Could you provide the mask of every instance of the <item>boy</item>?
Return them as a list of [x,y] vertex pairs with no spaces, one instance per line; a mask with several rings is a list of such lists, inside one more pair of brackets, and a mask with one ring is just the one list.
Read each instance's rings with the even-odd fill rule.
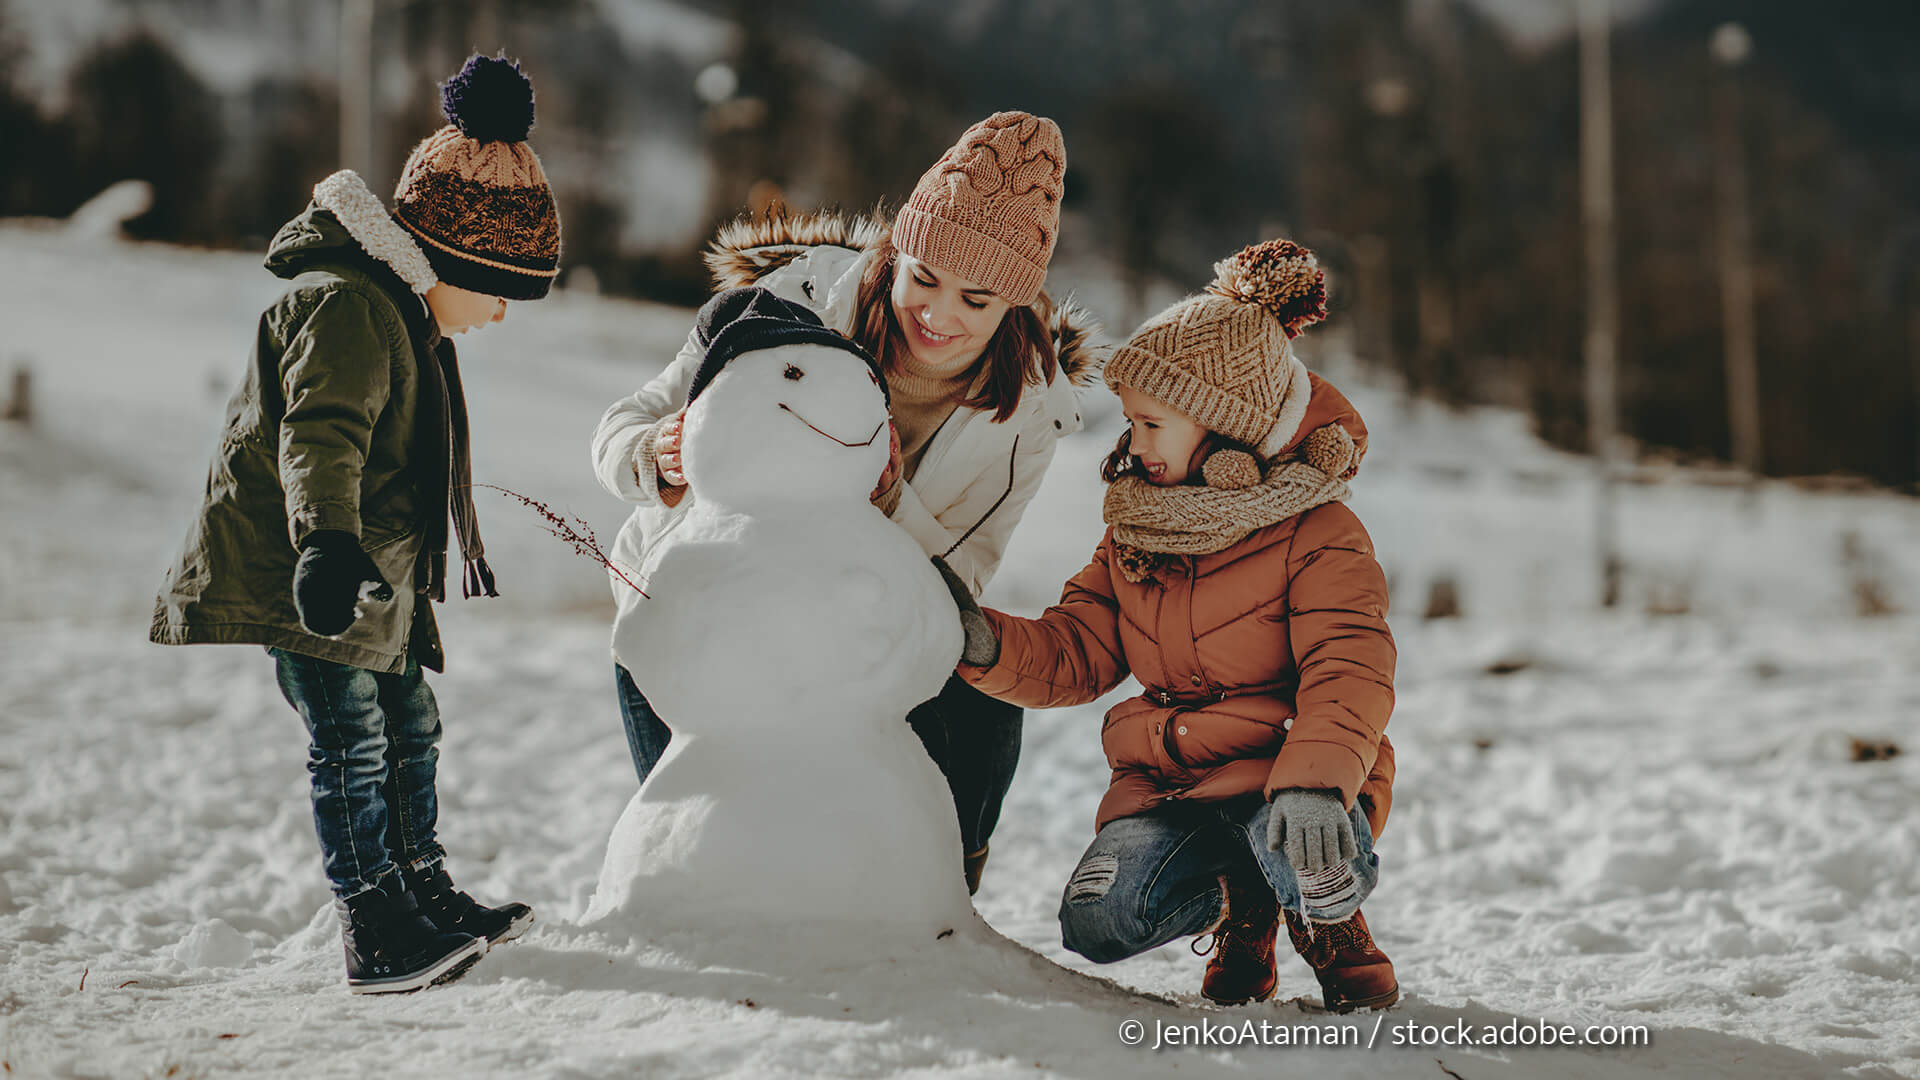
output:
[[343,934],[350,992],[406,992],[458,977],[493,943],[519,936],[532,921],[531,908],[517,902],[490,909],[453,887],[436,834],[435,774],[441,725],[421,667],[442,671],[444,660],[429,600],[444,600],[449,512],[464,559],[463,595],[498,595],[484,558],[472,497],[465,407],[451,335],[503,319],[507,301],[542,298],[558,273],[559,223],[550,186],[525,138],[532,125],[532,87],[511,61],[474,56],[442,89],[448,124],[415,147],[400,177],[391,214],[351,170],[317,184],[312,204],[275,235],[265,265],[292,284],[261,316],[247,378],[231,402],[199,516],[159,596],[150,639],[161,644],[250,643],[268,647],[282,692],[307,725],[314,819]]

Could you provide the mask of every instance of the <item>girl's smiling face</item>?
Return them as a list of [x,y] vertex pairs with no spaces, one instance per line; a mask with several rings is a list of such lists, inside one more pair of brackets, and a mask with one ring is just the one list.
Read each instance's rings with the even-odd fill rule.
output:
[[1204,459],[1209,430],[1171,406],[1130,386],[1122,385],[1118,391],[1124,415],[1130,424],[1131,453],[1139,459],[1149,482],[1161,486],[1180,484],[1197,474]]
[[1006,300],[958,275],[940,270],[903,252],[896,255],[894,277],[888,301],[913,358],[927,366],[947,365],[961,358],[974,359],[985,349],[1010,306]]

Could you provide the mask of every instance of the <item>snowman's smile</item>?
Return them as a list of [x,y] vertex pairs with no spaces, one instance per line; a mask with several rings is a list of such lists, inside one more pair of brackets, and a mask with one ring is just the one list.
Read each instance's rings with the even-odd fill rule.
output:
[[839,438],[819,428],[808,421],[795,410],[785,403],[779,403],[779,408],[786,411],[808,427],[820,435],[845,447],[856,448],[868,446],[875,442],[878,436],[885,428],[885,421],[881,422],[867,440],[859,442],[850,442]]

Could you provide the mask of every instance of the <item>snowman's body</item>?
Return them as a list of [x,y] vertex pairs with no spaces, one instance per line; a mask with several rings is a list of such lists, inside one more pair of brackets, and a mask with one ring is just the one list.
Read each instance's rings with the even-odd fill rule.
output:
[[887,456],[886,401],[862,359],[819,345],[785,345],[737,356],[715,377],[685,414],[683,456],[692,495],[641,569],[648,596],[623,625],[614,649],[673,733],[668,750],[615,827],[589,918],[626,920],[639,930],[685,929],[740,915],[783,923],[849,922],[928,930],[953,925],[971,910],[959,870],[961,841],[947,784],[903,719],[911,707],[937,694],[960,656],[961,633],[944,585],[915,541],[871,506],[867,498]]

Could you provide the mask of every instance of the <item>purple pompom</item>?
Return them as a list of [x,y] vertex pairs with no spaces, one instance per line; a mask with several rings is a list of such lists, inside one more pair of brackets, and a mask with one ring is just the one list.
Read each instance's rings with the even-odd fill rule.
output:
[[483,142],[499,141],[516,142],[526,139],[534,123],[534,93],[530,82],[515,61],[474,55],[469,57],[461,71],[442,85],[443,113],[466,137]]

